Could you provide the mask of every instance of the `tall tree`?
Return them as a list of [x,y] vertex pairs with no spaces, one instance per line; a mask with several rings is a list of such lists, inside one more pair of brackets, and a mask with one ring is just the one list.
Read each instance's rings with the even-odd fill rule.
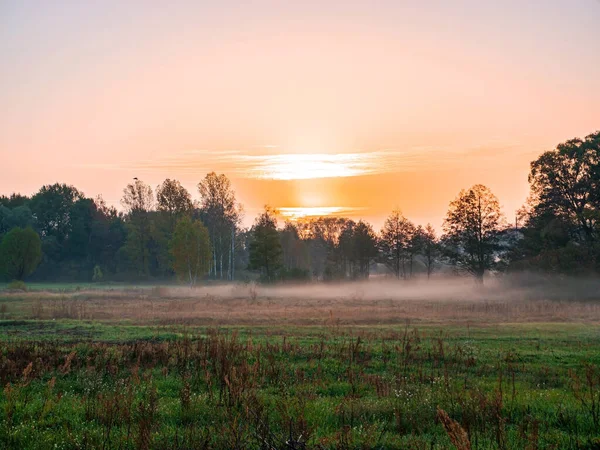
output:
[[348,229],[354,225],[354,222],[346,218],[338,217],[318,217],[303,221],[298,224],[299,235],[307,242],[308,251],[314,276],[331,279],[346,276],[346,271],[348,262],[340,247],[340,240],[344,232],[348,233]]
[[377,255],[377,238],[372,227],[367,222],[359,221],[353,229],[353,257],[356,269],[353,277],[369,278],[370,264]]
[[451,261],[458,269],[463,270],[475,276],[478,281],[482,284],[485,271],[492,269],[497,265],[499,255],[503,249],[501,244],[500,233],[505,222],[496,196],[485,186],[478,184],[467,190],[462,190],[456,199],[450,203],[450,207],[443,225],[444,234],[442,238],[445,252]]
[[380,248],[383,261],[393,272],[396,278],[407,278],[407,274],[406,265],[409,260],[412,260],[413,250],[411,246],[416,229],[413,223],[404,217],[400,210],[394,210],[386,220],[380,234]]
[[426,269],[428,280],[437,267],[440,254],[436,234],[431,224],[427,224],[425,228],[418,227],[416,235],[419,242],[418,246],[419,248],[419,252],[423,257],[423,261]]
[[128,184],[123,191],[123,196],[121,202],[127,213],[128,234],[126,246],[128,255],[133,263],[138,274],[144,276],[149,275],[149,259],[150,257],[149,244],[151,237],[151,228],[150,213],[154,206],[154,199],[151,187],[140,180],[135,178],[133,183]]
[[175,231],[170,243],[170,251],[172,255],[172,260],[173,268],[179,279],[187,279],[191,288],[196,284],[198,277],[205,275],[209,271],[211,260],[211,247],[207,228],[198,220],[193,220],[187,216],[182,216],[176,224]]
[[531,171],[529,177],[533,197],[535,213],[538,215],[546,213],[574,225],[580,241],[585,241],[590,247],[597,240],[600,232],[600,131],[588,136],[584,139],[573,139],[558,145],[555,150],[545,152],[536,160],[531,163]]
[[41,246],[41,241],[39,235],[30,227],[23,229],[19,227],[15,227],[5,235],[0,244],[0,272],[4,274],[8,279],[22,280],[33,272],[39,264],[42,255]]
[[169,242],[174,232],[176,224],[184,215],[192,215],[194,206],[189,192],[176,180],[166,179],[163,183],[156,188],[156,201],[157,211],[155,214],[154,226],[152,236],[153,240],[152,251],[156,265],[155,272],[163,276],[167,276],[172,274],[172,256],[169,251]]
[[127,228],[122,214],[117,211],[115,207],[108,206],[101,196],[94,200],[93,220],[91,227],[91,236],[89,246],[90,267],[94,267],[98,264],[105,276],[110,273],[115,274],[118,268],[118,253],[125,243],[127,235]]
[[198,185],[198,189],[201,196],[201,218],[208,228],[211,241],[213,258],[212,271],[213,277],[233,279],[235,275],[234,270],[236,235],[241,217],[242,211],[240,206],[236,204],[235,193],[232,188],[230,180],[223,174],[219,175],[211,171]]
[[67,239],[72,228],[72,210],[73,206],[77,201],[85,198],[83,194],[73,186],[58,183],[44,186],[30,199],[29,206],[36,219],[36,226],[42,237],[54,237],[60,245]]
[[308,270],[309,261],[308,258],[308,249],[305,241],[300,238],[299,231],[297,225],[291,221],[287,221],[280,233],[280,239],[282,247],[283,256],[282,258],[284,267],[287,271],[304,270]]
[[175,225],[180,217],[191,212],[193,208],[193,204],[190,193],[176,180],[167,179],[162,184],[157,187],[156,192],[157,210],[167,215],[170,234],[175,230]]
[[252,231],[252,240],[250,244],[250,263],[249,268],[252,270],[260,270],[264,278],[268,281],[274,280],[281,266],[282,248],[277,229],[276,212],[266,205],[263,213],[256,218]]

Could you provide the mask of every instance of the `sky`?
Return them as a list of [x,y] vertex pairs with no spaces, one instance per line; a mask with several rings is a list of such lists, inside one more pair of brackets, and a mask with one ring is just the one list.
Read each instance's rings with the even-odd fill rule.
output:
[[0,194],[32,194],[44,184],[59,182],[73,184],[91,198],[101,194],[108,203],[118,206],[124,186],[136,176],[154,187],[167,178],[177,178],[198,199],[197,184],[212,169],[230,177],[249,225],[266,203],[292,218],[313,214],[333,214],[367,219],[379,228],[387,214],[397,207],[414,222],[440,227],[449,204],[463,188],[485,183],[498,197],[509,222],[527,197],[529,162],[567,139],[586,136],[600,128],[600,0],[410,1],[184,1],[0,1]]

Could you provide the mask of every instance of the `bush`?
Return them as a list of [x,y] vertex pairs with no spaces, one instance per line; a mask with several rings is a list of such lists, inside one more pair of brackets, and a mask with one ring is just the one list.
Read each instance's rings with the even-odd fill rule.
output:
[[7,289],[10,290],[27,291],[27,287],[26,285],[23,281],[19,280],[13,280],[12,282],[8,284]]
[[102,281],[103,277],[103,274],[101,269],[99,265],[96,265],[93,270],[93,274],[92,281],[94,282],[98,282]]

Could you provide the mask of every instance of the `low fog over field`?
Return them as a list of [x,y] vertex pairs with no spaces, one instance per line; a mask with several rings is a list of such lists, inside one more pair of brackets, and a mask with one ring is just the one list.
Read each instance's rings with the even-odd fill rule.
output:
[[251,297],[255,299],[266,298],[273,300],[294,300],[305,299],[325,301],[346,299],[353,300],[424,300],[428,301],[523,300],[600,300],[600,278],[543,277],[532,274],[519,274],[486,279],[484,286],[476,283],[471,277],[436,277],[432,279],[418,279],[407,281],[399,281],[383,278],[372,278],[366,281],[321,283],[265,285],[247,284],[232,284],[198,287],[192,290],[180,288],[165,290],[168,296],[188,296],[192,295],[232,298]]
[[62,318],[113,321],[127,320],[139,324],[186,324],[218,326],[223,325],[263,325],[276,326],[299,325],[373,325],[403,323],[407,321],[441,324],[449,323],[576,322],[600,322],[600,280],[592,278],[548,278],[524,274],[486,279],[483,287],[467,277],[454,277],[414,280],[407,282],[384,279],[372,279],[360,282],[259,285],[251,283],[202,285],[192,289],[185,287],[171,287],[100,289],[68,293],[46,292],[31,292],[17,295],[24,301],[11,303],[9,312],[11,316],[31,319],[58,319]]

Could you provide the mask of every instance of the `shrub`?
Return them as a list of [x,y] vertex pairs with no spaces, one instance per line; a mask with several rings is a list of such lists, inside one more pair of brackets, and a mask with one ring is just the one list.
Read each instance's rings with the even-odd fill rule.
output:
[[13,280],[12,282],[8,284],[7,289],[11,290],[22,291],[27,291],[27,287],[25,283],[21,280]]
[[103,277],[103,274],[101,269],[99,265],[96,265],[93,270],[93,274],[92,281],[94,282],[98,282],[102,281]]

